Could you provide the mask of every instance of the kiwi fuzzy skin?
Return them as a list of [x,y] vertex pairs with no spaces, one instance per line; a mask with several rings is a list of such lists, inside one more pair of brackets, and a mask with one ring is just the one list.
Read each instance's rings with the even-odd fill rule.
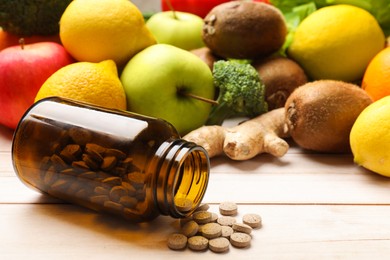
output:
[[281,56],[271,56],[264,59],[260,59],[253,62],[253,65],[258,72],[261,79],[265,86],[265,96],[269,110],[275,109],[280,107],[284,107],[286,101],[290,94],[298,87],[308,82],[308,79],[304,71],[300,66],[300,65],[291,59]]
[[290,95],[285,104],[286,118],[286,122],[292,139],[302,148],[319,152],[336,153],[350,153],[349,134],[356,119],[363,109],[370,105],[373,101],[366,92],[356,85],[340,81],[330,80],[319,80],[305,84],[297,89]]
[[219,5],[215,7],[208,13],[204,19],[205,22],[202,35],[204,43],[217,55],[224,58],[251,59],[267,56],[279,50],[284,43],[287,32],[287,26],[283,14],[275,7],[271,5],[259,2],[245,1],[231,1]]

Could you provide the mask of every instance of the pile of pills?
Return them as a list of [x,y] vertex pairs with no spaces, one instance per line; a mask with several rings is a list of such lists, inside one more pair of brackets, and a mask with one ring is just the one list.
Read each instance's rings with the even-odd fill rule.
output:
[[238,208],[236,203],[230,202],[224,202],[219,205],[219,214],[208,211],[210,206],[207,204],[200,205],[196,211],[189,217],[184,219],[180,219],[180,230],[170,235],[167,242],[168,247],[173,250],[182,250],[188,248],[194,251],[201,251],[210,250],[216,253],[220,253],[227,252],[231,245],[237,248],[245,248],[250,246],[252,237],[252,230],[260,228],[262,224],[262,218],[257,214],[244,214],[240,223],[235,216],[238,214]]
[[61,140],[53,144],[53,153],[43,157],[39,166],[41,172],[37,181],[37,187],[42,190],[46,190],[49,194],[60,198],[71,199],[84,205],[87,203],[92,203],[91,207],[95,209],[98,207],[102,210],[112,213],[116,213],[125,217],[132,219],[135,213],[144,203],[146,196],[145,175],[133,162],[133,157],[117,149],[104,147],[92,142],[86,142],[93,138],[90,133],[83,130],[84,129],[74,127],[69,130],[67,134],[65,131]]

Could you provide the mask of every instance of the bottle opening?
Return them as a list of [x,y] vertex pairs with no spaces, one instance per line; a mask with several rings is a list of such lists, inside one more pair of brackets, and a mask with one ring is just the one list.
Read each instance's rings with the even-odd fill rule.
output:
[[185,217],[191,214],[200,204],[205,194],[208,183],[210,164],[208,155],[204,148],[193,143],[182,140],[176,140],[169,144],[169,148],[164,150],[162,158],[164,160],[160,166],[160,173],[157,182],[157,199],[161,213],[175,217]]
[[206,154],[201,150],[193,149],[183,160],[178,170],[179,171],[174,182],[174,206],[177,212],[178,212],[182,215],[187,215],[192,212],[198,207],[202,200],[205,193],[208,181],[209,168],[208,161]]

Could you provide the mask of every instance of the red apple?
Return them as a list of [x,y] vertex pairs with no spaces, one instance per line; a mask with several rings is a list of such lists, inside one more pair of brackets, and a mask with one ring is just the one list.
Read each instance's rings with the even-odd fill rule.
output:
[[29,44],[25,45],[8,47],[0,51],[0,123],[12,129],[16,128],[17,124],[24,113],[34,102],[34,99],[39,89],[49,76],[62,67],[71,63],[74,61],[70,55],[66,51],[62,45],[52,42],[41,42],[39,43]]
[[23,38],[25,44],[30,44],[40,42],[44,42],[48,41],[52,42],[61,43],[60,39],[59,34],[44,36],[39,35],[27,36],[26,37],[22,36],[15,35],[11,33],[4,31],[1,27],[0,29],[0,51],[8,47],[16,45],[19,45],[19,42],[20,38]]

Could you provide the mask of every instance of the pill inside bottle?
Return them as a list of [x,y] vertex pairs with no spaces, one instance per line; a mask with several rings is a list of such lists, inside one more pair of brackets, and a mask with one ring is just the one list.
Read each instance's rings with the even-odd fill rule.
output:
[[118,215],[135,222],[149,221],[160,215],[169,215],[176,218],[189,216],[200,204],[206,191],[209,178],[210,163],[208,155],[204,148],[193,143],[182,140],[173,126],[166,121],[124,111],[107,109],[72,100],[56,97],[50,97],[37,102],[26,112],[15,131],[12,144],[12,158],[15,171],[21,181],[29,187],[51,196],[101,212]]

